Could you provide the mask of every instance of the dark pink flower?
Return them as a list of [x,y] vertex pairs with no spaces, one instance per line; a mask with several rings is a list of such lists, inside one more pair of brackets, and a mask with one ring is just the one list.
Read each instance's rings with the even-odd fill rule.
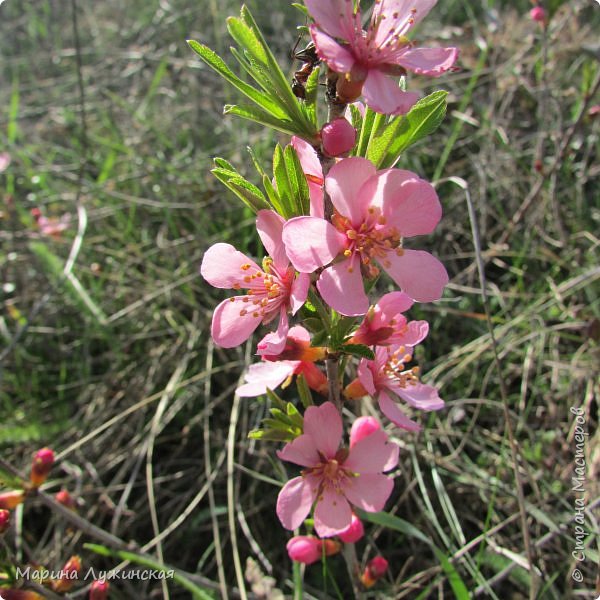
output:
[[394,399],[399,398],[403,400],[410,406],[417,409],[427,411],[439,410],[444,407],[444,402],[439,396],[435,387],[421,383],[418,376],[418,367],[407,368],[406,364],[412,360],[412,354],[409,348],[402,346],[390,346],[375,348],[375,360],[362,359],[358,368],[358,380],[351,383],[346,387],[345,394],[348,399],[358,397],[367,393],[376,398],[382,412],[396,425],[401,428],[412,431],[420,431],[420,426],[409,418],[398,406]]
[[383,296],[375,305],[370,307],[363,321],[347,343],[362,344],[369,346],[399,344],[412,347],[420,343],[428,334],[429,324],[425,321],[408,321],[402,313],[409,309],[414,301],[404,292],[391,292]]
[[352,150],[356,141],[356,131],[349,121],[342,117],[340,117],[324,125],[321,130],[322,147],[325,154],[331,157],[336,157],[346,154]]
[[333,308],[344,315],[353,316],[365,314],[369,306],[369,301],[363,287],[361,269],[369,276],[376,276],[379,272],[378,263],[413,300],[426,302],[439,299],[448,280],[446,270],[440,262],[427,252],[403,248],[403,239],[432,232],[441,217],[441,206],[434,188],[412,172],[398,169],[377,170],[371,162],[364,158],[355,157],[342,160],[332,167],[326,179],[325,185],[336,211],[331,223],[323,219],[307,216],[290,219],[283,228],[283,239],[289,259],[299,272],[310,273],[339,259],[322,271],[316,286],[324,300]]
[[425,17],[435,4],[437,0],[379,0],[374,3],[369,28],[365,31],[362,27],[362,16],[359,9],[355,11],[353,0],[305,0],[306,7],[316,23],[309,28],[319,56],[334,71],[343,75],[338,80],[338,97],[345,102],[351,102],[363,94],[367,104],[375,111],[386,114],[405,114],[419,98],[417,94],[403,91],[391,77],[401,75],[407,71],[436,77],[449,70],[457,60],[458,52],[457,48],[418,48],[406,37],[415,24]]
[[96,580],[91,584],[89,594],[89,600],[107,600],[110,586],[108,582],[104,580]]
[[306,300],[310,283],[309,277],[303,273],[297,276],[289,263],[281,237],[284,219],[273,211],[261,210],[257,218],[257,230],[270,257],[263,260],[262,268],[228,243],[218,243],[209,248],[204,256],[201,267],[201,275],[214,287],[229,289],[248,289],[247,294],[230,298],[217,305],[213,316],[211,334],[216,343],[223,347],[234,347],[246,341],[261,323],[266,324],[279,317],[279,324],[276,331],[269,340],[271,353],[278,353],[284,348],[289,326],[287,312],[296,313]]
[[541,23],[539,24],[545,25],[547,21],[547,16],[546,12],[542,6],[537,5],[530,10],[530,18],[535,21]]
[[339,448],[342,435],[342,419],[331,401],[318,407],[312,406],[306,410],[304,418],[304,433],[284,447],[278,454],[279,458],[305,467],[300,476],[288,481],[279,494],[277,504],[277,514],[284,527],[291,530],[300,526],[314,506],[315,532],[321,537],[330,537],[343,531],[351,524],[352,514],[350,503],[369,512],[381,511],[393,488],[393,480],[384,475],[383,471],[391,469],[397,464],[399,448],[394,444],[389,442],[386,434],[380,429],[363,438],[348,450]]
[[339,542],[332,540],[323,540],[310,536],[295,536],[288,541],[286,547],[289,556],[293,561],[309,565],[320,560],[324,554],[328,556],[338,553],[342,547]]
[[10,513],[8,510],[4,509],[0,509],[0,535],[4,533],[8,528],[10,525]]
[[352,519],[350,525],[343,531],[338,534],[339,539],[344,542],[349,544],[358,542],[364,535],[364,527],[361,520],[352,512]]

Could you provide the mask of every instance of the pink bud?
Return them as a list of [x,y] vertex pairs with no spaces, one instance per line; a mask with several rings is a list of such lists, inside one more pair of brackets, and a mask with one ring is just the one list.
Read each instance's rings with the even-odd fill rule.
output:
[[342,532],[337,536],[345,543],[355,543],[361,539],[364,535],[364,527],[360,519],[353,513],[351,522],[349,526]]
[[33,459],[31,468],[30,481],[34,487],[38,487],[43,483],[44,483],[54,463],[54,454],[52,450],[48,448],[43,448],[35,453]]
[[358,417],[352,425],[350,436],[350,448],[352,448],[357,442],[373,433],[381,428],[379,423],[374,417]]
[[8,528],[10,525],[10,513],[9,511],[4,509],[0,509],[0,535],[4,533]]
[[294,561],[309,565],[320,560],[323,554],[329,556],[338,553],[341,548],[340,543],[333,540],[323,540],[310,536],[296,536],[289,540],[286,546],[290,558]]
[[76,501],[75,500],[66,489],[62,489],[55,494],[55,500],[59,503],[66,507],[71,509],[75,509],[76,505]]
[[62,593],[70,590],[77,581],[81,572],[82,566],[81,560],[78,555],[74,555],[69,558],[60,571],[62,577],[58,579],[53,579],[51,582],[52,589],[56,592]]
[[367,588],[372,587],[386,572],[388,568],[388,561],[381,556],[377,556],[368,563],[361,577],[362,584]]
[[0,494],[0,509],[11,510],[15,508],[23,502],[25,498],[25,492],[22,490],[12,490]]
[[356,139],[356,131],[346,119],[340,117],[331,122],[324,125],[321,131],[322,144],[324,152],[329,156],[334,157],[342,155],[350,151],[354,147]]
[[94,581],[90,587],[89,596],[89,600],[106,600],[108,597],[109,587],[110,587],[108,582],[103,580]]
[[538,5],[531,9],[529,14],[531,19],[542,24],[545,24],[547,20],[546,12],[543,7]]

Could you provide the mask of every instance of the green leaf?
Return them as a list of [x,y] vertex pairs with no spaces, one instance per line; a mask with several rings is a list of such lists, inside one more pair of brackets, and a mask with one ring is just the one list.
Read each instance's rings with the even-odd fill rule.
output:
[[291,190],[291,200],[293,216],[308,215],[310,211],[310,198],[308,184],[296,151],[292,145],[287,145],[284,150],[284,157],[285,165]]
[[375,355],[373,351],[367,346],[360,344],[343,344],[339,349],[340,352],[354,356],[371,360],[375,360]]
[[220,168],[214,168],[211,171],[216,178],[241,199],[243,203],[256,213],[262,209],[270,209],[271,205],[267,201],[259,188],[249,182],[236,172]]
[[260,108],[249,105],[225,105],[223,111],[224,115],[235,115],[245,119],[253,121],[290,135],[295,135],[296,131],[291,121],[285,118],[278,118],[273,116],[268,112]]
[[279,214],[283,214],[284,208],[280,197],[278,191],[274,187],[272,183],[270,178],[265,174],[263,177],[262,183],[269,200],[275,211]]
[[359,131],[358,140],[353,154],[357,156],[366,157],[368,143],[371,136],[371,133],[376,115],[377,114],[367,106],[365,109],[365,114],[362,120],[362,125]]
[[317,100],[319,86],[318,86],[320,70],[320,66],[316,66],[308,78],[305,87],[305,91],[304,106],[308,114],[311,121],[315,127],[318,127],[317,108],[316,104]]
[[471,596],[463,580],[458,572],[445,554],[435,546],[431,546],[439,562],[454,593],[456,600],[470,600]]
[[305,409],[314,404],[312,397],[312,393],[305,378],[303,374],[299,374],[296,379],[296,383],[301,402]]
[[292,190],[292,186],[289,179],[284,157],[284,153],[280,145],[277,143],[273,157],[273,171],[276,189],[281,201],[282,212],[280,213],[286,220],[296,215],[294,213]]
[[381,128],[371,140],[367,152],[367,157],[379,168],[388,168],[394,166],[400,156],[407,148],[435,131],[442,122],[446,112],[447,102],[447,91],[437,91],[418,101],[405,116],[392,118],[386,126]]

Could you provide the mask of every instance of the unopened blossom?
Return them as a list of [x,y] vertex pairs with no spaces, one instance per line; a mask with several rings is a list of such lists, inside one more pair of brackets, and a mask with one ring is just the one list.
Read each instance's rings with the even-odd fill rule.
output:
[[322,267],[326,267],[319,276],[317,287],[324,300],[333,308],[345,316],[365,315],[370,305],[363,285],[363,270],[367,277],[376,277],[382,267],[408,296],[417,301],[426,302],[439,299],[448,280],[447,272],[440,261],[427,252],[404,248],[403,239],[431,233],[441,218],[441,206],[433,186],[410,171],[395,169],[377,170],[371,162],[361,157],[344,158],[331,168],[324,184],[336,211],[331,222],[310,216],[303,216],[290,219],[283,228],[283,239],[289,259],[299,272],[311,273]]
[[328,556],[338,553],[341,549],[341,544],[337,541],[326,539],[322,540],[313,536],[295,536],[287,542],[286,549],[291,560],[304,564],[309,565],[321,560],[323,555]]
[[363,344],[368,346],[381,345],[402,344],[406,346],[414,346],[418,344],[427,336],[429,327],[427,322],[423,320],[417,321],[408,321],[403,313],[413,305],[413,301],[405,292],[391,292],[386,294],[374,305],[370,307],[361,323],[348,342],[354,344]]
[[89,600],[106,600],[108,597],[110,587],[108,582],[104,580],[96,580],[91,584],[89,594]]
[[201,266],[201,275],[212,285],[219,288],[240,290],[247,289],[246,294],[229,298],[218,305],[213,315],[211,333],[215,342],[222,347],[234,347],[246,341],[261,323],[265,325],[279,318],[277,330],[270,340],[272,352],[278,352],[284,348],[289,326],[287,312],[295,314],[305,302],[310,282],[307,274],[296,274],[287,257],[281,236],[284,219],[273,211],[261,210],[257,218],[257,230],[269,255],[263,262],[261,267],[229,244],[218,243],[210,247],[205,254]]
[[78,579],[81,572],[82,566],[81,558],[76,555],[72,555],[60,570],[62,577],[51,582],[52,589],[56,592],[61,593],[67,592],[74,586]]
[[339,539],[345,543],[355,543],[359,541],[364,535],[364,527],[361,520],[357,517],[355,513],[352,513],[352,517],[350,525],[344,530],[338,534]]
[[546,12],[542,6],[536,5],[530,11],[530,18],[535,21],[545,26],[547,22],[547,16]]
[[44,596],[41,595],[31,590],[15,589],[10,589],[0,588],[0,596],[5,600],[44,600]]
[[389,563],[383,556],[377,556],[368,562],[363,573],[360,578],[364,587],[368,589],[374,586],[379,579],[384,576],[388,569]]
[[8,528],[10,525],[10,513],[8,510],[4,509],[0,509],[0,535],[4,533]]
[[[268,389],[273,390],[288,381],[294,375],[302,374],[310,388],[326,396],[328,392],[327,379],[323,372],[314,364],[316,360],[322,360],[325,356],[325,348],[310,346],[310,333],[301,326],[293,326],[289,331],[283,350],[275,355],[263,354],[263,362],[251,365],[245,376],[245,383],[236,389],[236,393],[242,397],[255,397],[266,393]],[[264,340],[258,344],[259,350]]]
[[15,509],[18,505],[22,504],[25,498],[25,492],[22,490],[11,490],[11,491],[0,492],[0,509],[7,510],[11,510]]
[[337,85],[338,98],[343,102],[350,102],[363,95],[367,104],[375,111],[386,114],[405,114],[418,99],[418,94],[401,90],[395,78],[409,71],[419,74],[437,77],[450,69],[458,58],[457,48],[418,48],[406,37],[415,25],[428,14],[437,0],[375,0],[370,23],[366,31],[362,27],[362,16],[359,8],[355,11],[352,0],[305,0],[305,5],[315,22],[310,29],[312,38],[320,58],[334,71],[340,74]]
[[76,502],[72,495],[65,489],[61,489],[60,491],[55,494],[55,500],[64,506],[74,511],[76,507]]
[[286,483],[279,494],[277,504],[277,515],[285,528],[292,530],[300,526],[309,514],[314,504],[314,520],[315,530],[319,537],[331,537],[343,531],[351,524],[352,516],[351,504],[369,512],[376,512],[382,510],[393,488],[393,480],[382,473],[397,464],[399,448],[394,444],[389,442],[386,434],[380,429],[360,440],[350,449],[340,448],[342,433],[342,421],[339,413],[330,401],[320,405],[307,408],[304,417],[304,433],[288,444],[278,453],[279,458],[304,467],[300,475]]
[[327,156],[336,157],[346,154],[353,149],[356,141],[356,131],[350,122],[342,117],[340,117],[330,122],[326,123],[321,130],[321,137],[323,150]]
[[55,458],[54,453],[50,448],[42,448],[35,453],[32,462],[30,476],[30,481],[34,487],[38,487],[45,482],[48,475],[54,463]]
[[307,181],[310,197],[310,216],[323,218],[324,214],[324,205],[323,192],[324,180],[321,162],[314,147],[303,139],[296,136],[291,137],[291,145],[295,149]]
[[369,394],[377,399],[380,408],[384,415],[398,427],[411,431],[420,431],[420,426],[408,417],[395,401],[401,399],[410,406],[419,410],[430,411],[439,410],[444,407],[444,402],[439,396],[438,391],[435,387],[421,383],[419,379],[419,367],[407,367],[412,359],[411,349],[404,346],[395,345],[375,348],[375,360],[362,359],[358,368],[358,378],[349,384],[344,390],[344,394],[347,399],[357,398]]

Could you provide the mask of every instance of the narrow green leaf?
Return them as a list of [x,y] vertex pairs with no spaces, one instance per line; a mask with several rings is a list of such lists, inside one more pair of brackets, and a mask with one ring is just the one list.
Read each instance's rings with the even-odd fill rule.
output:
[[265,125],[282,132],[291,135],[295,135],[298,133],[295,128],[294,124],[289,120],[276,117],[258,107],[247,105],[226,105],[224,108],[224,114],[230,114]]
[[274,209],[278,214],[283,215],[284,209],[281,199],[278,192],[274,187],[272,183],[270,178],[265,174],[262,181],[263,183],[263,187],[268,197],[269,201]]
[[371,513],[355,509],[355,511],[360,518],[376,524],[399,532],[419,540],[428,545],[432,545],[432,543],[427,536],[406,520],[400,518],[385,512]]
[[270,209],[271,205],[268,203],[260,189],[246,180],[240,175],[234,172],[214,167],[211,171],[215,177],[244,202],[245,205],[255,212],[264,209]]
[[373,351],[367,346],[360,344],[343,344],[338,350],[343,353],[361,358],[365,358],[371,360],[375,360],[375,355]]
[[294,216],[294,210],[292,193],[292,187],[289,179],[284,157],[284,152],[278,143],[273,154],[273,171],[276,189],[281,200],[282,210],[282,215],[286,220]]
[[308,184],[296,151],[293,146],[287,145],[284,151],[284,159],[291,190],[291,198],[293,210],[293,216],[308,215],[310,212],[310,197]]
[[441,566],[454,593],[456,600],[470,600],[471,596],[464,582],[455,568],[446,555],[437,548],[434,545],[432,548]]
[[230,17],[227,20],[227,27],[231,36],[238,44],[242,48],[246,51],[256,60],[264,66],[268,66],[268,58],[264,48],[254,31],[247,26],[240,18]]
[[362,121],[362,126],[359,132],[357,145],[353,154],[357,156],[366,157],[367,148],[376,115],[377,114],[368,107],[366,107],[364,117]]
[[302,405],[306,408],[314,404],[311,391],[303,374],[299,374],[296,379],[296,383],[298,391]]
[[319,81],[320,67],[316,66],[308,78],[305,87],[305,91],[304,106],[308,114],[311,121],[315,127],[318,127],[317,102],[318,92],[319,87],[318,85]]

